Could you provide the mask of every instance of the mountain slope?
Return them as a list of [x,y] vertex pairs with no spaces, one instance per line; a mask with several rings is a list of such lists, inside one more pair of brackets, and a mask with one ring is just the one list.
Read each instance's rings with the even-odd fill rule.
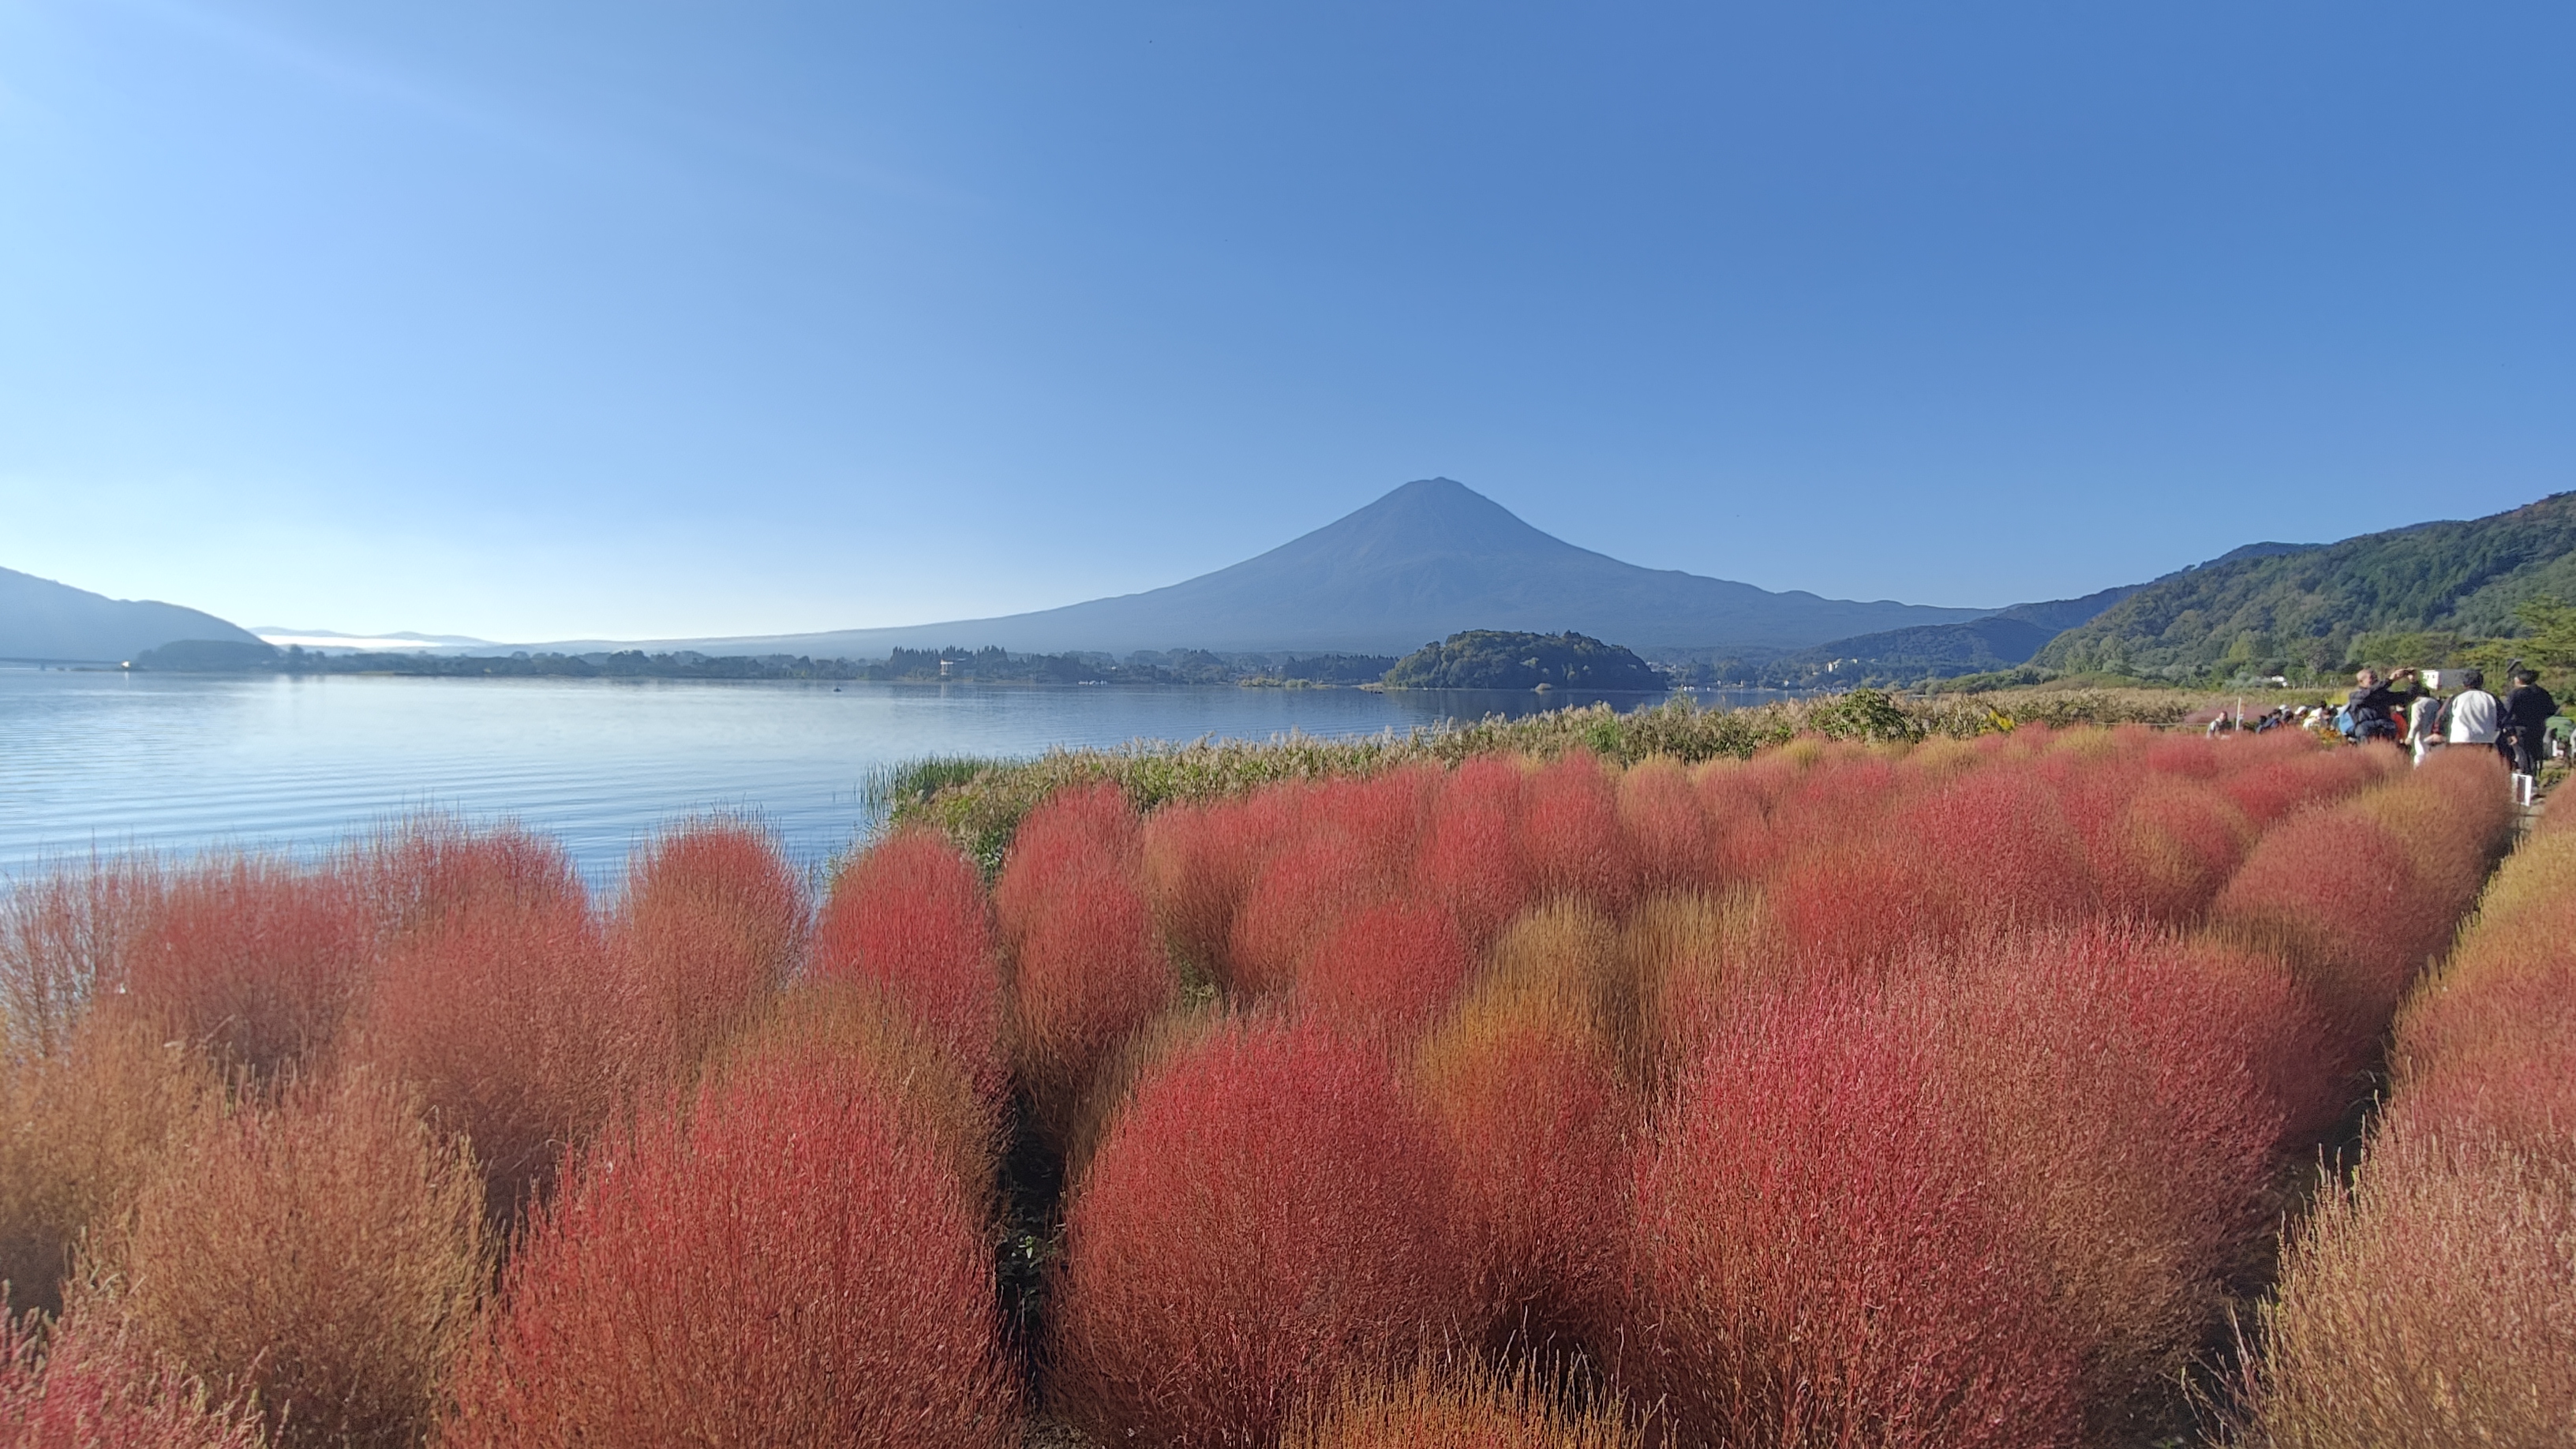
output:
[[1013,616],[905,627],[666,643],[710,652],[872,657],[895,647],[994,646],[1029,652],[1195,648],[1225,651],[1324,651],[1401,654],[1467,629],[1582,633],[1634,648],[1752,645],[1791,648],[1870,631],[1979,617],[1988,611],[1825,599],[1806,592],[1774,593],[1741,583],[1632,565],[1557,540],[1454,480],[1411,482],[1342,519],[1244,562],[1160,589]]
[[0,658],[68,662],[123,662],[148,649],[185,639],[258,644],[254,635],[202,611],[159,602],[118,600],[0,567]]
[[2489,635],[2515,632],[2514,605],[2538,593],[2576,600],[2576,493],[2562,493],[2486,519],[2426,523],[2293,552],[2262,555],[2249,548],[2220,561],[2158,581],[2046,645],[2035,662],[2062,671],[2100,670],[2179,678],[2239,669],[2263,673],[2286,666],[2328,671],[2341,666],[2356,634],[2396,630],[2442,630]]

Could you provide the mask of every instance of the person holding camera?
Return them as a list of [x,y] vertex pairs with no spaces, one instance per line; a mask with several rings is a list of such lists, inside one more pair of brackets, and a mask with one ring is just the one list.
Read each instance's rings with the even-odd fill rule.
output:
[[[2410,702],[2424,693],[2416,668],[2409,667],[2396,670],[2385,685],[2375,668],[2364,668],[2356,675],[2356,688],[2349,692],[2344,714],[2346,736],[2358,741],[2398,739],[2399,724]],[[2394,687],[2402,682],[2404,689]]]

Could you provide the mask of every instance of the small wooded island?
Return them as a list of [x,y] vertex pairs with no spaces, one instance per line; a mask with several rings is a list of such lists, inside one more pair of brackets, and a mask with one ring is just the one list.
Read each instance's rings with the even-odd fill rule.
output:
[[1572,632],[1555,635],[1471,629],[1403,657],[1384,675],[1386,687],[1437,689],[1577,689],[1589,691],[1653,691],[1667,687],[1655,670],[1631,650]]

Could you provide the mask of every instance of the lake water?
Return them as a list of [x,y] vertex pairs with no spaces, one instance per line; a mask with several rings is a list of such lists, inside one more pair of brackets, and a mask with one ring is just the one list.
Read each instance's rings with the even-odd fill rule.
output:
[[667,820],[713,809],[757,812],[805,864],[829,859],[872,823],[861,785],[872,770],[932,755],[1031,756],[1055,746],[1116,746],[1140,739],[1265,738],[1286,731],[1345,738],[1581,701],[1558,694],[1160,687],[1039,687],[741,682],[549,680],[470,681],[379,677],[198,677],[24,669],[0,669],[0,872],[23,874],[50,857],[140,847],[183,852],[226,843],[314,852],[409,809],[452,809],[479,821],[511,817],[561,838],[596,884],[614,881],[630,848]]

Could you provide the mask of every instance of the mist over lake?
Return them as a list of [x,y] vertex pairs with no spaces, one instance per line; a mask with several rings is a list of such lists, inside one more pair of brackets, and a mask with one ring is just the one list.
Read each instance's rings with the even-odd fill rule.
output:
[[[1030,756],[1056,746],[1115,746],[1139,739],[1263,738],[1292,729],[1337,738],[1588,702],[1564,693],[1154,687],[1033,687],[741,682],[158,676],[0,668],[0,871],[21,876],[46,857],[140,847],[183,852],[225,843],[313,852],[407,809],[450,809],[482,821],[508,816],[561,838],[596,885],[611,884],[634,843],[668,820],[706,810],[752,811],[777,830],[799,863],[824,861],[871,823],[862,785],[872,770],[930,755]],[[1619,696],[1622,709],[1652,696]]]

